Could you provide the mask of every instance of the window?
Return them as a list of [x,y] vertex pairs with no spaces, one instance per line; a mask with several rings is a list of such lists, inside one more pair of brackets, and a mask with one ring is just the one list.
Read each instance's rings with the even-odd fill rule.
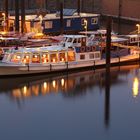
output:
[[89,58],[92,59],[94,59],[94,53],[90,54],[89,53]]
[[58,62],[58,59],[57,54],[50,54],[50,58],[51,62],[54,62],[52,63]]
[[98,22],[98,18],[92,18],[91,20],[91,24],[97,24]]
[[35,52],[32,56],[32,63],[40,63],[40,54],[36,53]]
[[17,53],[13,55],[11,59],[11,62],[18,63],[21,61],[21,54],[19,53]]
[[68,54],[68,61],[75,61],[75,53],[71,51],[69,51]]
[[45,27],[46,29],[50,29],[53,28],[53,21],[46,21],[45,23]]
[[42,63],[46,63],[49,62],[49,54],[45,53],[43,53],[41,57]]
[[80,59],[83,60],[85,59],[85,55],[80,55]]
[[60,62],[65,62],[66,60],[65,53],[61,53],[59,54]]
[[100,53],[95,53],[95,58],[100,58]]
[[23,58],[22,61],[24,63],[29,63],[30,61],[30,53],[25,53]]
[[67,20],[66,25],[66,27],[71,27],[71,20]]

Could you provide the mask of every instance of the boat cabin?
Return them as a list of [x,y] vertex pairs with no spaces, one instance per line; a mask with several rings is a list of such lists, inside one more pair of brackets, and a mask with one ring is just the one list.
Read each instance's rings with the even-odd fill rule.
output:
[[[70,35],[64,37],[64,42],[59,45],[53,46],[42,47],[36,48],[20,48],[17,50],[14,49],[9,52],[6,53],[4,57],[3,62],[13,63],[18,64],[52,64],[70,62],[88,61],[95,60],[99,60],[101,57],[100,51],[96,50],[96,46],[90,45],[89,46],[88,39],[86,36],[77,35]],[[80,48],[80,52],[79,50]]]

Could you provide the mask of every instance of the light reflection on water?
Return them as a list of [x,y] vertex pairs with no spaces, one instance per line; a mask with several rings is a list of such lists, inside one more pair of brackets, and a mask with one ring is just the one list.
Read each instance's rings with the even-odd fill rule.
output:
[[[28,78],[2,79],[0,85],[0,112],[1,116],[0,123],[0,138],[6,140],[11,138],[15,140],[30,139],[38,140],[40,138],[52,140],[59,139],[75,139],[73,140],[80,139],[100,139],[111,140],[109,139],[117,140],[123,138],[131,139],[140,138],[139,130],[140,128],[140,112],[139,108],[140,104],[139,93],[139,77],[140,79],[139,65],[135,66],[130,66],[116,67],[111,69],[110,78],[110,84],[108,88],[106,88],[106,75],[104,69],[93,71],[88,71],[53,77],[40,77]],[[107,77],[107,81],[109,81],[109,77]]]

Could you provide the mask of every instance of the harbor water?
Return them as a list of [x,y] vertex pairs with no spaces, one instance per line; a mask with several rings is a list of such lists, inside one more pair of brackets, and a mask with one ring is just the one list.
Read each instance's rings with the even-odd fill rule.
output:
[[140,84],[140,64],[135,65],[111,67],[110,76],[106,76],[106,70],[104,69],[91,70],[72,73],[66,73],[53,76],[44,75],[40,76],[28,77],[0,78],[0,139],[3,140],[74,140],[126,140],[140,140],[140,134],[139,132],[140,128],[140,90],[139,92]]

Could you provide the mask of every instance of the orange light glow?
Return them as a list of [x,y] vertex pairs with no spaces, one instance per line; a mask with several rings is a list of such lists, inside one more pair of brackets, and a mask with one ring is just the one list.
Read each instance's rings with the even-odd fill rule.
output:
[[139,83],[138,78],[135,78],[133,82],[133,97],[137,97],[139,92]]

